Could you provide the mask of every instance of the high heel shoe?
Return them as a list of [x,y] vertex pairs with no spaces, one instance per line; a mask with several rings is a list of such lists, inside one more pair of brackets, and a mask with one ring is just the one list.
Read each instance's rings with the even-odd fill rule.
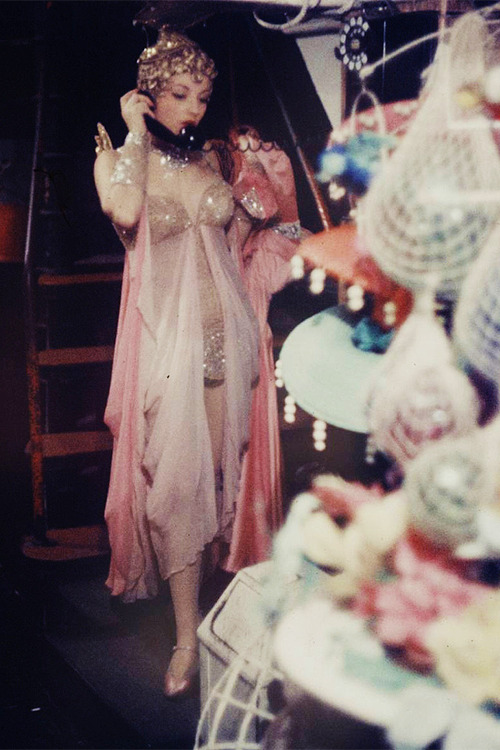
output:
[[193,687],[195,679],[199,671],[198,648],[189,646],[173,646],[173,652],[180,651],[189,651],[195,653],[195,660],[181,678],[172,673],[170,664],[165,677],[165,695],[170,698],[174,698],[182,696],[188,693]]

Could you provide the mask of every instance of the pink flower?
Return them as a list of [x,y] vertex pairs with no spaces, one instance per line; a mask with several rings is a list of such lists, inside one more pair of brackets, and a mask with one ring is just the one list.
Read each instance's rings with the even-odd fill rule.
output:
[[375,633],[386,646],[403,650],[407,659],[414,668],[433,667],[434,659],[425,645],[427,627],[438,618],[457,614],[490,591],[489,587],[465,580],[461,574],[460,565],[448,557],[447,553],[431,545],[423,537],[411,532],[395,548],[393,566],[396,577],[386,582],[370,582],[362,586],[354,604],[354,611],[363,617],[372,619]]

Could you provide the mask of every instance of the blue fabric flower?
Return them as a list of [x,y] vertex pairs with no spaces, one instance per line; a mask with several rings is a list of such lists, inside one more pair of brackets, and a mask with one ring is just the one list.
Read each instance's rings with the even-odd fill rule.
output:
[[319,182],[326,183],[334,179],[339,179],[348,190],[356,194],[363,194],[367,189],[371,180],[378,168],[380,161],[380,153],[383,148],[393,148],[396,143],[395,137],[366,131],[353,136],[344,144],[334,144],[325,149],[319,156],[319,170],[316,176]]
[[376,322],[367,317],[363,317],[355,327],[352,334],[352,342],[358,348],[364,351],[369,351],[377,353],[384,353],[390,344],[394,334],[394,329],[385,332]]

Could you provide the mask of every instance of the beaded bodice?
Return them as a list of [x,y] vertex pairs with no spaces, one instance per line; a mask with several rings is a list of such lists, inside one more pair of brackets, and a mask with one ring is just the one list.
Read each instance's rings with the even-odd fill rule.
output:
[[152,242],[161,241],[164,237],[184,231],[190,227],[203,224],[217,226],[225,226],[231,218],[234,208],[231,188],[213,170],[204,157],[199,155],[179,157],[167,151],[153,148],[149,156],[148,196],[149,216]]
[[160,242],[166,237],[182,232],[194,225],[200,225],[225,226],[231,218],[233,211],[233,202],[231,188],[225,183],[216,178],[213,182],[209,183],[201,193],[194,218],[192,218],[184,203],[173,197],[168,197],[154,193],[148,197],[148,212],[150,224],[151,240],[153,244]]

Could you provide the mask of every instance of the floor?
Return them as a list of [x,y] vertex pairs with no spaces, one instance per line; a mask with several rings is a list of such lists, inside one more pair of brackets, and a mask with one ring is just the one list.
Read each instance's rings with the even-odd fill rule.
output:
[[[5,567],[0,570],[0,596],[2,607],[0,634],[2,645],[0,691],[0,747],[7,748],[135,748],[157,747],[181,749],[193,747],[198,715],[199,695],[196,691],[182,701],[172,702],[162,697],[161,684],[173,639],[172,611],[167,593],[155,601],[138,605],[113,606],[104,585],[107,559],[100,559],[52,568],[20,565],[14,577]],[[228,581],[226,574],[220,574],[204,589],[204,608],[216,601]]]
[[58,701],[55,693],[51,690],[44,667],[46,645],[43,640],[42,631],[32,604],[27,602],[9,573],[3,567],[0,571],[0,592],[2,611],[0,622],[0,636],[2,644],[0,663],[1,674],[0,685],[0,740],[2,748],[90,748],[89,740]]

